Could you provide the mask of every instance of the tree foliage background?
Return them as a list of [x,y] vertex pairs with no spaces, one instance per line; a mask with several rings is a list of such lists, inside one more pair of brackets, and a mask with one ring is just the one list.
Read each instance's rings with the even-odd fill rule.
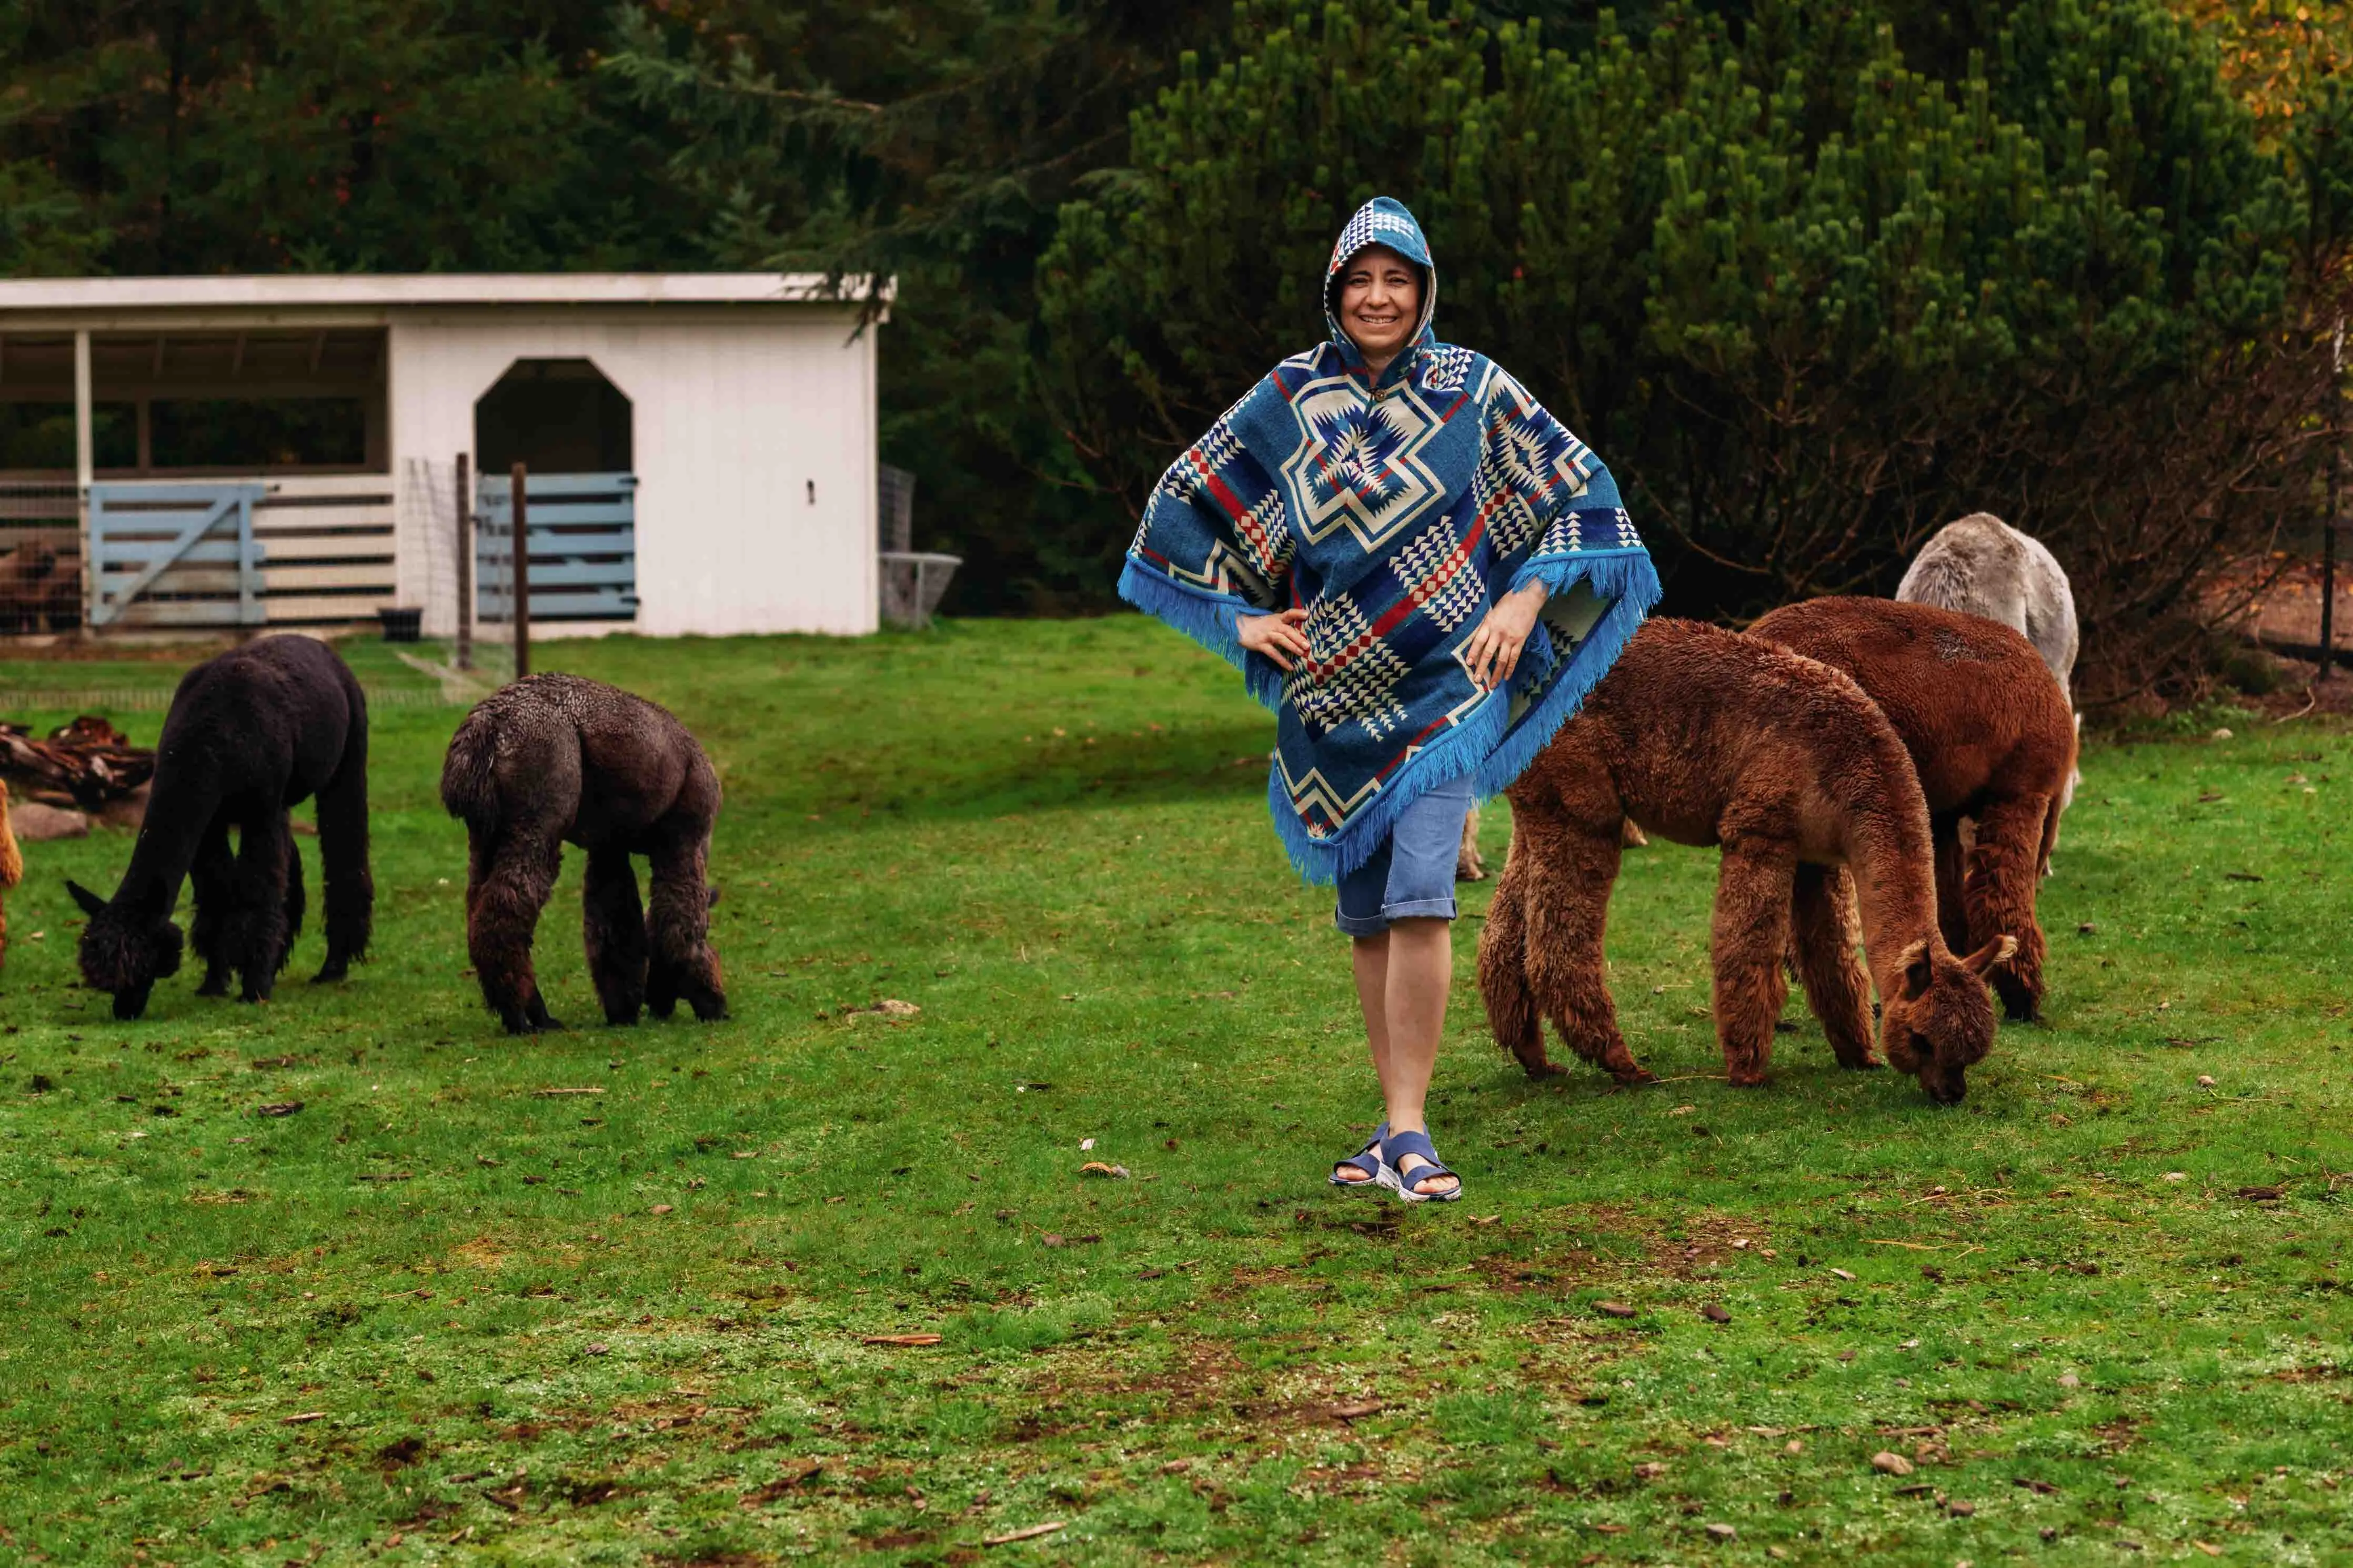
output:
[[918,471],[920,542],[966,555],[955,608],[1023,613],[1103,606],[1135,510],[1158,468],[1257,374],[1321,331],[1314,284],[1335,226],[1364,196],[1388,190],[1417,208],[1440,250],[1442,334],[1494,353],[1605,453],[1669,565],[1672,607],[1735,616],[1797,593],[1885,588],[1926,531],[1965,509],[1991,508],[2049,539],[2076,578],[2104,695],[2193,679],[2221,568],[2312,518],[2352,191],[2342,17],[2267,0],[28,0],[0,10],[0,272],[788,267],[899,279],[883,350],[883,456]]

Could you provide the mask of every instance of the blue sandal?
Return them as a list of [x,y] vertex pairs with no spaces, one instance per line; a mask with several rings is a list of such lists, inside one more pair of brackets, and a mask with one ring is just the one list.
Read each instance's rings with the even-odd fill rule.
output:
[[[1433,1143],[1426,1131],[1406,1131],[1390,1134],[1383,1142],[1378,1182],[1409,1204],[1459,1201],[1464,1187],[1459,1175],[1439,1161]],[[1414,1190],[1419,1182],[1443,1176],[1455,1176],[1455,1185],[1442,1191],[1425,1193]],[[1398,1167],[1407,1155],[1417,1155],[1428,1163],[1407,1174]]]
[[[1334,1171],[1326,1177],[1330,1185],[1345,1188],[1375,1188],[1381,1185],[1382,1159],[1379,1151],[1382,1142],[1388,1134],[1388,1124],[1384,1120],[1356,1153],[1334,1163]],[[1365,1181],[1350,1181],[1336,1174],[1339,1165],[1348,1165],[1366,1170],[1369,1173]]]

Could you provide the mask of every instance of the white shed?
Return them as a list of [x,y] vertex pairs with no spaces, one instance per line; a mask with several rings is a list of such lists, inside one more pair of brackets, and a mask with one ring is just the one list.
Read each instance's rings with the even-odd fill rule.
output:
[[533,618],[543,634],[625,628],[656,635],[871,631],[877,624],[876,331],[858,279],[759,273],[220,277],[0,281],[0,551],[15,540],[18,578],[48,549],[53,581],[79,583],[83,612],[94,626],[333,626],[398,605],[421,609],[428,634],[447,634],[458,619],[458,459],[485,482],[470,500],[496,516],[511,463],[530,472]]

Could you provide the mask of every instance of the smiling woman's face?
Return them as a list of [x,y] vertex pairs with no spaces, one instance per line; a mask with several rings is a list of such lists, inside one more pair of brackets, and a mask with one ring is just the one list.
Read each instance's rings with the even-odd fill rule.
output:
[[1411,341],[1418,325],[1422,298],[1419,269],[1397,253],[1380,245],[1364,249],[1346,265],[1342,277],[1338,310],[1340,323],[1367,361],[1377,368],[1384,367]]

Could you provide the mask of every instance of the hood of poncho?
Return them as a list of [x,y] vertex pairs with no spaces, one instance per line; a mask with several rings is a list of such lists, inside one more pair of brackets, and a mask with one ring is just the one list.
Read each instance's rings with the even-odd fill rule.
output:
[[1328,262],[1323,286],[1324,318],[1332,342],[1360,359],[1356,344],[1340,321],[1337,311],[1338,283],[1345,270],[1364,250],[1377,245],[1393,250],[1419,268],[1421,273],[1420,310],[1410,349],[1422,349],[1434,343],[1432,330],[1437,292],[1437,270],[1426,235],[1409,210],[1394,197],[1377,196],[1358,209],[1340,234]]
[[[1402,203],[1382,196],[1360,207],[1339,235],[1324,276],[1327,340],[1277,364],[1167,469],[1150,500],[1118,584],[1123,596],[1232,661],[1279,721],[1268,785],[1270,812],[1296,867],[1315,881],[1334,881],[1377,854],[1405,806],[1433,787],[1467,777],[1482,795],[1506,786],[1579,706],[1659,595],[1658,580],[1606,467],[1503,368],[1482,355],[1431,336],[1437,276],[1426,236]],[[1413,342],[1376,378],[1337,319],[1333,286],[1356,257],[1370,245],[1387,246],[1424,272],[1420,317]],[[1514,674],[1498,689],[1478,687],[1465,666],[1466,644],[1498,598],[1534,581],[1549,593]],[[1300,607],[1310,652],[1286,671],[1240,646],[1240,618]]]

